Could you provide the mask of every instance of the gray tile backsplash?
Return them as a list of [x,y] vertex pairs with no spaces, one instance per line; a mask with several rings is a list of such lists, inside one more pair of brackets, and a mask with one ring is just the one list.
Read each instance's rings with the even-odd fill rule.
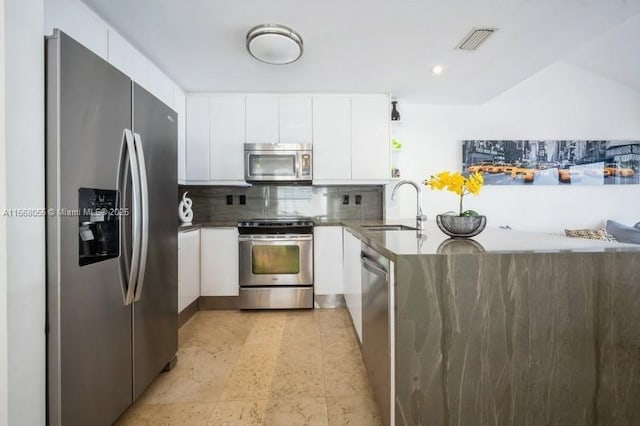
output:
[[[194,216],[193,223],[258,218],[269,218],[289,216],[304,216],[320,219],[338,220],[347,219],[383,219],[384,185],[281,186],[277,185],[258,185],[250,187],[222,186],[195,186],[179,185],[178,201],[185,191],[189,192],[188,197],[192,199]],[[243,197],[246,204],[239,204]],[[228,204],[229,199],[233,204]]]

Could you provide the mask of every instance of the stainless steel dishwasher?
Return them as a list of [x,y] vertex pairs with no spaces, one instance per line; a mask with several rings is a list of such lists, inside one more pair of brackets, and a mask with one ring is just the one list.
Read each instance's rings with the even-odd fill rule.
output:
[[391,395],[393,395],[393,372],[391,368],[393,360],[393,332],[392,321],[393,293],[391,288],[393,277],[393,263],[363,242],[361,254],[362,286],[362,348],[363,358],[371,385],[382,416],[383,422],[387,426],[391,424],[392,412]]

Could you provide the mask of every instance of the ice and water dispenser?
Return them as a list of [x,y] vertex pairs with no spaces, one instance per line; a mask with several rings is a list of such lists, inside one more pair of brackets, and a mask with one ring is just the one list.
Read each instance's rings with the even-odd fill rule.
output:
[[120,239],[120,227],[119,196],[118,191],[89,188],[79,188],[79,265],[83,266],[113,258],[119,257]]

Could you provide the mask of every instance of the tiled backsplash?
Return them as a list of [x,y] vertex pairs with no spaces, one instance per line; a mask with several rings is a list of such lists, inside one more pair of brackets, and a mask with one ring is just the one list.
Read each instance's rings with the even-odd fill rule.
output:
[[[381,219],[383,215],[384,189],[383,185],[337,186],[298,186],[258,185],[250,187],[222,186],[180,186],[179,187],[178,201],[184,192],[188,191],[188,197],[192,199],[194,216],[193,223],[260,218],[269,218],[289,216],[305,216],[317,219]],[[240,204],[243,195],[245,199],[245,204]],[[227,203],[229,197],[233,204]]]

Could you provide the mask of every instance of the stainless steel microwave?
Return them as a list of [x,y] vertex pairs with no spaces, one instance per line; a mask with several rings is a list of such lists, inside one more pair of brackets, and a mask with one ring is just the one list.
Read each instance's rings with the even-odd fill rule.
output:
[[245,178],[247,182],[281,183],[312,184],[312,144],[244,144],[244,158]]

